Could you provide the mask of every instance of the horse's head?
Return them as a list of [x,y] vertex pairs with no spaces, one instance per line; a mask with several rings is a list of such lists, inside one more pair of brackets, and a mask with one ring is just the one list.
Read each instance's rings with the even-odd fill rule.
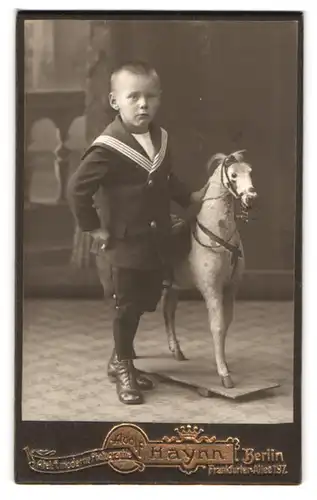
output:
[[225,187],[229,189],[235,197],[240,199],[244,207],[250,208],[254,199],[258,196],[252,182],[251,174],[252,170],[251,166],[243,160],[242,150],[229,155],[223,160],[222,169],[222,181]]
[[251,208],[253,200],[258,196],[252,182],[251,174],[252,170],[251,166],[243,160],[243,151],[237,151],[227,156],[223,154],[218,154],[213,157],[209,163],[209,167],[216,159],[219,166],[222,185],[236,198],[240,199],[243,207],[247,209]]

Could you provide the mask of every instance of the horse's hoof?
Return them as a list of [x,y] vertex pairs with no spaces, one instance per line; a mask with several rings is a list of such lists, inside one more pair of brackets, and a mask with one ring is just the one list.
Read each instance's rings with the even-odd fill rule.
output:
[[228,376],[222,376],[221,378],[222,384],[225,388],[229,389],[234,388],[234,384],[230,376],[231,375],[226,375]]
[[181,350],[176,350],[178,351],[173,351],[173,353],[172,353],[175,360],[179,361],[183,361],[187,360],[187,359]]

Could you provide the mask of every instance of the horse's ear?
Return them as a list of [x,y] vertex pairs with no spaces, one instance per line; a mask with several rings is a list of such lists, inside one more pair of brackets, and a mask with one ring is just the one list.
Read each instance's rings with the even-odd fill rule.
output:
[[230,155],[231,156],[233,156],[238,162],[242,162],[243,160],[243,155],[246,151],[245,148],[244,150],[240,150],[235,152]]
[[225,154],[221,153],[217,153],[211,157],[207,163],[206,167],[207,173],[210,177],[211,174],[219,164],[223,161],[226,156]]

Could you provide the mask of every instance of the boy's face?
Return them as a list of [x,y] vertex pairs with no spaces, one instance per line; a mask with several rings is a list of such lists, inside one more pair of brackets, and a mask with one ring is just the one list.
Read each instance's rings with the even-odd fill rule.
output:
[[138,75],[125,71],[121,71],[117,76],[113,85],[113,89],[109,96],[111,105],[114,109],[118,110],[124,123],[131,132],[142,133],[147,132],[149,125],[155,116],[160,104],[160,96],[161,92],[158,78],[154,75]]

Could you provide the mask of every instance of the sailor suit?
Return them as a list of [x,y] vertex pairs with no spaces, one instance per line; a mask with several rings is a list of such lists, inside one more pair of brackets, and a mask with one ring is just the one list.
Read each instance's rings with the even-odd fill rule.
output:
[[154,311],[161,296],[163,273],[171,265],[170,256],[171,232],[170,201],[174,201],[186,208],[190,202],[190,193],[172,172],[168,143],[168,134],[164,129],[152,124],[147,137],[135,137],[126,128],[118,115],[114,120],[86,151],[77,170],[70,179],[68,187],[68,200],[79,227],[84,231],[91,231],[101,227],[107,230],[110,236],[106,250],[97,249],[97,261],[99,272],[102,272],[102,259],[106,258],[111,265],[114,295],[117,311],[127,310],[134,311],[130,318],[136,330],[139,316],[143,311]]

